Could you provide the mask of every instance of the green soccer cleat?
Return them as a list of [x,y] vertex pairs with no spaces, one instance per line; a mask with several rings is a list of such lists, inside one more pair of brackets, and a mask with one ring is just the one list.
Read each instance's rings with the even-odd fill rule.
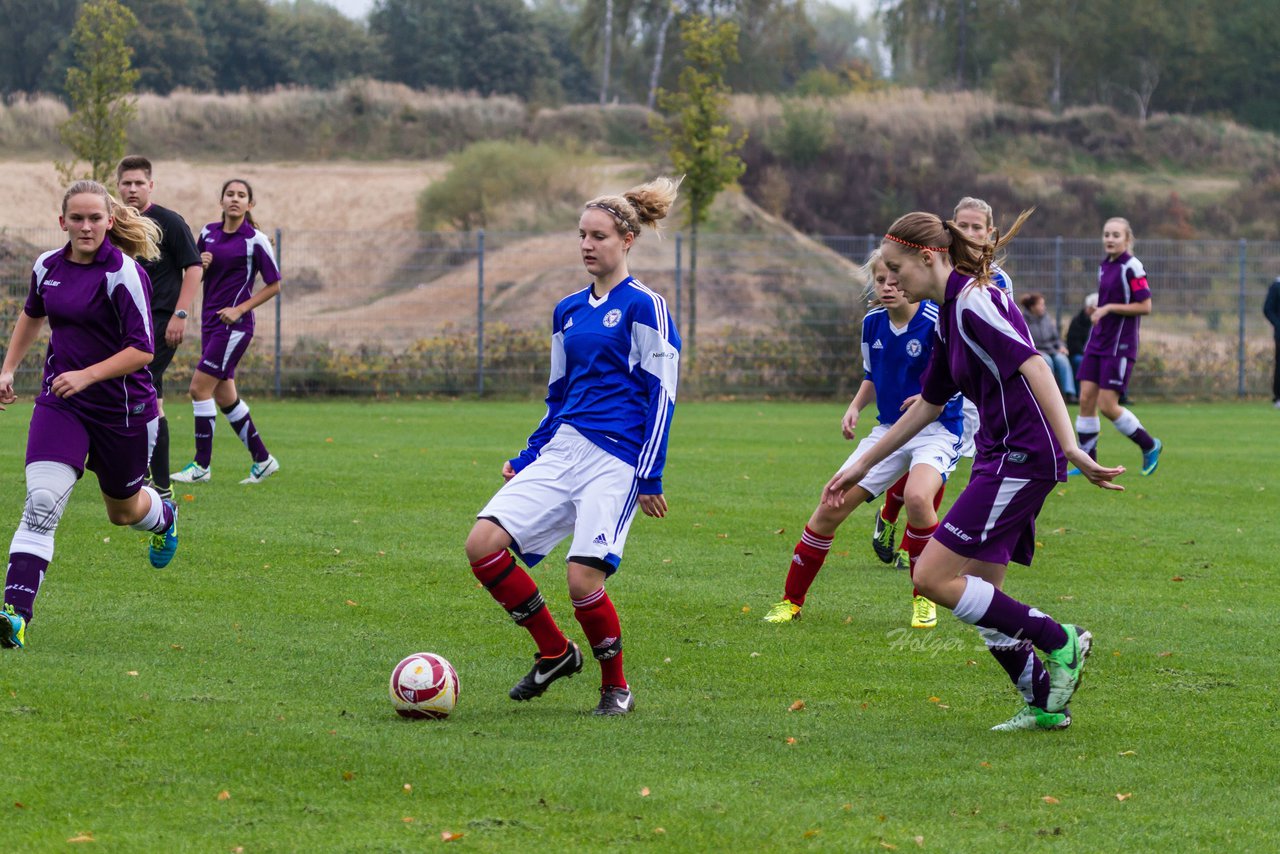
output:
[[201,466],[194,461],[189,463],[179,471],[171,474],[170,479],[174,482],[188,483],[207,482],[211,480],[211,469]]
[[171,561],[175,555],[178,547],[177,520],[177,505],[173,502],[165,499],[164,503],[172,508],[173,514],[173,521],[166,531],[152,534],[150,538],[149,553],[150,562],[153,567],[159,569],[165,568]]
[[800,619],[801,611],[801,606],[793,604],[789,600],[785,599],[773,605],[763,619],[765,622],[774,623],[785,623]]
[[1064,647],[1046,654],[1046,665],[1050,680],[1050,687],[1046,707],[1049,712],[1063,711],[1079,686],[1085,661],[1091,649],[1092,639],[1091,633],[1076,625],[1062,624],[1068,639]]
[[911,628],[930,629],[937,627],[937,609],[935,603],[923,595],[915,595],[912,602],[912,615]]
[[1153,447],[1148,451],[1143,452],[1141,474],[1145,476],[1153,474],[1157,468],[1159,463],[1159,459],[1163,446],[1161,439],[1156,438]]
[[881,512],[877,512],[875,522],[872,539],[872,545],[875,553],[881,562],[888,564],[894,561],[894,546],[896,539],[896,522],[888,522],[884,520]]
[[999,732],[1032,731],[1037,730],[1046,731],[1064,729],[1070,726],[1071,720],[1069,709],[1054,713],[1047,712],[1037,707],[1030,705],[1024,705],[1015,715],[1008,720],[992,727],[990,731]]
[[906,549],[900,549],[895,553],[893,565],[895,569],[905,571],[910,571],[910,556]]
[[16,613],[12,605],[6,604],[0,612],[0,648],[25,648],[25,635],[26,619],[21,615]]

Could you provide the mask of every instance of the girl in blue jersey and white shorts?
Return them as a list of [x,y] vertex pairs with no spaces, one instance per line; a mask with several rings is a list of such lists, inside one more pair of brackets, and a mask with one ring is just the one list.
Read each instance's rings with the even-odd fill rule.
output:
[[1111,481],[1125,469],[1102,467],[1077,445],[1065,404],[1051,371],[1036,349],[1021,314],[1007,294],[993,284],[991,269],[994,253],[1015,234],[1030,213],[1022,213],[1003,240],[979,243],[936,215],[920,212],[900,217],[888,230],[880,248],[890,279],[911,301],[931,300],[938,305],[937,341],[923,377],[920,398],[869,451],[832,477],[823,493],[823,505],[839,509],[871,469],[932,422],[959,391],[975,403],[980,414],[977,451],[969,483],[955,501],[917,563],[916,582],[922,593],[952,611],[962,621],[978,626],[990,650],[1022,695],[1024,704],[1011,719],[993,728],[1001,731],[1061,729],[1071,722],[1067,704],[1077,689],[1092,635],[1078,626],[1058,623],[1042,611],[1015,600],[1001,590],[1010,561],[1030,565],[1035,549],[1035,520],[1046,498],[1066,476],[1066,461],[1076,464],[1090,481],[1104,488],[1121,489]]
[[553,681],[579,673],[584,661],[578,646],[560,631],[532,577],[516,563],[512,551],[531,568],[565,538],[572,537],[567,559],[567,580],[574,611],[603,674],[597,715],[623,715],[634,709],[634,697],[623,674],[620,620],[603,584],[618,568],[637,505],[647,516],[664,517],[667,509],[661,482],[676,394],[681,342],[663,298],[628,274],[627,255],[644,226],[653,227],[667,215],[677,195],[678,183],[664,178],[586,203],[579,221],[579,251],[592,283],[560,301],[553,312],[551,362],[546,414],[530,437],[526,449],[502,465],[505,484],[478,515],[465,547],[474,575],[517,622],[529,631],[538,647],[533,668],[508,693],[518,702],[540,696]]
[[[904,539],[911,569],[937,525],[937,508],[947,476],[954,470],[960,454],[962,423],[961,401],[958,395],[936,419],[903,447],[870,470],[850,492],[850,501],[835,509],[820,503],[811,515],[789,563],[782,600],[772,606],[763,620],[775,624],[799,619],[808,591],[830,551],[836,531],[857,505],[874,500],[906,472],[903,493],[909,519]],[[920,393],[920,377],[933,346],[937,307],[931,303],[910,304],[898,289],[888,284],[888,274],[877,251],[865,266],[878,305],[867,312],[862,324],[863,381],[840,423],[845,439],[853,439],[862,409],[875,401],[879,422],[861,442],[846,462],[846,467],[865,453],[900,417],[908,399]],[[912,627],[931,628],[936,624],[936,608],[930,600],[913,590]]]
[[64,247],[41,254],[34,264],[27,301],[16,322],[0,373],[0,410],[15,400],[14,373],[48,318],[50,334],[41,389],[36,398],[26,445],[26,499],[20,523],[11,542],[0,621],[0,647],[25,647],[25,628],[32,618],[34,603],[54,553],[54,535],[74,485],[87,468],[95,473],[110,522],[151,533],[150,560],[157,569],[168,565],[177,549],[176,506],[144,483],[158,424],[157,398],[147,367],[154,353],[149,277],[134,257],[158,258],[159,226],[113,198],[101,184],[83,180],[72,185],[63,197],[60,224],[70,239]]

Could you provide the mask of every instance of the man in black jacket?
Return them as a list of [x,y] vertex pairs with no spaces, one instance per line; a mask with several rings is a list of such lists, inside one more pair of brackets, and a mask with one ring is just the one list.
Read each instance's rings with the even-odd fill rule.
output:
[[1276,347],[1275,364],[1273,374],[1273,382],[1272,389],[1274,406],[1280,410],[1280,277],[1277,277],[1270,285],[1264,304],[1264,313],[1268,321],[1272,324]]

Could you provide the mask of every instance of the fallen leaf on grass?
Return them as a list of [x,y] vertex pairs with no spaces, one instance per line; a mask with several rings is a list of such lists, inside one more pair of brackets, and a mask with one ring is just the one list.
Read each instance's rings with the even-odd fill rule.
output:
[[749,613],[751,609],[749,605],[743,605],[741,613],[745,614]]
[[14,804],[15,808],[24,809],[25,809],[25,805],[21,802],[15,801]]
[[1163,651],[1157,654],[1159,658],[1167,658],[1172,656],[1174,652],[1168,651]]
[[988,762],[984,761],[980,763],[980,767],[988,768],[992,767],[990,763]]
[[324,441],[327,443],[333,443],[334,441],[335,440],[331,437],[326,437]]
[[880,846],[888,850],[897,850],[897,846],[883,840],[879,841]]
[[923,847],[924,843],[924,838],[922,835],[918,835],[912,838],[914,843],[919,847]]
[[348,598],[345,602],[346,606],[358,607],[358,603]]
[[412,792],[413,786],[409,783],[405,783],[402,788],[404,792],[408,793]]
[[749,654],[751,658],[760,657],[761,654],[758,652],[753,652]]
[[355,772],[351,771],[342,771],[342,779],[347,782],[354,780],[356,776]]
[[642,787],[639,793],[641,797],[648,797],[650,794],[650,789],[647,787]]
[[1137,752],[1133,750],[1127,750],[1119,753],[1118,756],[1133,756],[1137,755]]
[[779,528],[774,531],[775,536],[776,535],[780,535],[784,534],[786,529],[784,528]]
[[218,793],[217,798],[220,801],[225,801],[231,798],[230,792],[226,790],[223,790]]
[[727,533],[717,533],[717,538],[720,538],[725,539],[729,538],[729,534]]
[[406,816],[402,818],[402,822],[407,824],[412,823],[416,820],[411,816]]
[[195,500],[195,496],[192,494],[184,494],[182,499],[186,502],[192,502]]
[[658,835],[665,834],[666,832],[665,828],[661,827],[654,827],[653,833]]
[[806,831],[802,834],[804,838],[809,839],[815,837],[821,833],[820,829],[811,829]]
[[853,807],[852,803],[842,803],[842,809],[846,811],[852,811]]
[[455,833],[448,831],[441,831],[441,840],[444,842],[451,842],[462,838],[466,834],[462,833]]
[[1118,801],[1122,802],[1127,800],[1132,797],[1132,792],[1128,793],[1116,793],[1115,797]]
[[1184,578],[1181,576],[1175,576],[1170,579],[1174,582],[1183,582]]
[[127,671],[127,675],[133,677],[137,677],[139,674],[139,672],[135,670],[131,671]]
[[797,739],[793,737],[787,737],[786,742],[789,745],[794,745],[797,743]]
[[110,543],[110,538],[109,536],[103,538],[103,542],[106,543]]
[[847,625],[852,623],[853,619],[852,615],[847,615],[843,622]]
[[1046,796],[1048,795],[1042,797],[1042,802],[1043,800],[1046,804],[1055,805],[1060,803],[1059,799],[1052,796]]
[[793,712],[802,710],[806,708],[805,704],[803,700],[797,700],[788,707],[788,712]]
[[929,702],[934,703],[938,703],[940,702],[940,698],[936,696],[930,696],[928,699]]
[[75,836],[67,839],[67,843],[77,843],[96,842],[91,832],[83,832]]

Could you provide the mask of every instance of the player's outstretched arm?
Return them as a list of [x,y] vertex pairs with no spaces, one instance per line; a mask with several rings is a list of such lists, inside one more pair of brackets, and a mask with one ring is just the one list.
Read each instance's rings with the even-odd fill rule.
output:
[[843,504],[845,493],[862,479],[870,469],[893,453],[940,415],[943,407],[922,400],[911,407],[880,440],[848,468],[836,473],[824,488],[820,501],[826,506],[837,508]]
[[1124,467],[1109,468],[1100,465],[1078,447],[1075,434],[1066,406],[1050,368],[1044,358],[1037,354],[1027,359],[1018,369],[1026,380],[1068,460],[1082,472],[1090,482],[1105,489],[1123,491],[1124,487],[1111,482],[1125,471]]

